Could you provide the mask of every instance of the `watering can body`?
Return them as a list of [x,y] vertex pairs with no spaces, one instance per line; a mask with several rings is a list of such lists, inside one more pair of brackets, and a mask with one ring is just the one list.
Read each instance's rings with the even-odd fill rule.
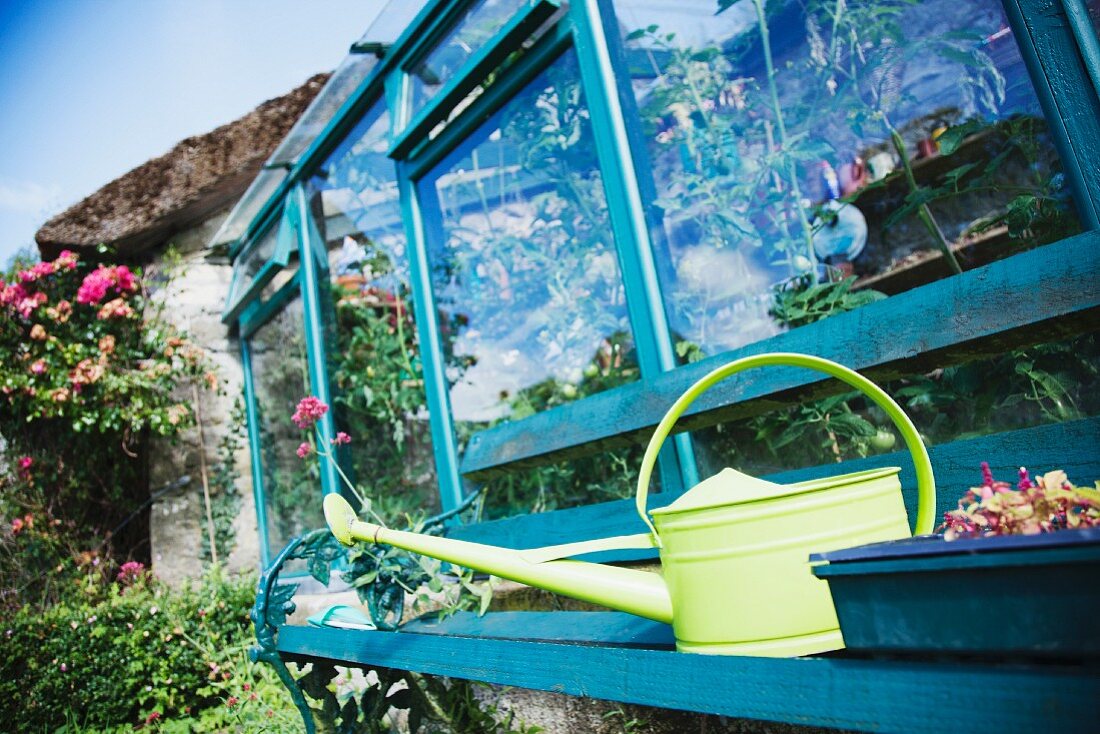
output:
[[[682,411],[715,382],[743,369],[769,365],[801,366],[826,372],[862,390],[894,420],[916,461],[918,480],[918,532],[930,532],[935,512],[933,478],[926,450],[910,420],[885,393],[857,373],[829,361],[807,355],[767,353],[729,363],[702,378],[673,405],[655,431],[645,455],[639,477],[637,506],[648,533],[520,551],[390,529],[359,521],[345,499],[333,493],[325,497],[325,516],[334,535],[345,544],[360,540],[388,544],[576,598],[672,624],[678,649],[685,652],[788,657],[839,649],[844,647],[827,582],[812,575],[808,561],[809,554],[904,537],[910,533],[896,466],[787,485],[771,483],[726,469],[696,486],[667,507],[646,512],[647,488],[660,448]],[[662,573],[566,560],[570,556],[607,550],[658,547]]]

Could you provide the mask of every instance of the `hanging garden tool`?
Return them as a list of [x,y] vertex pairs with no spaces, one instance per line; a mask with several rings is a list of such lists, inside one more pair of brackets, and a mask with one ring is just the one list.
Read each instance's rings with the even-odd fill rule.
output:
[[[386,544],[672,625],[680,652],[781,657],[812,654],[844,647],[827,583],[811,575],[808,554],[908,536],[910,531],[896,466],[785,485],[757,479],[728,468],[697,485],[665,507],[646,512],[648,486],[660,448],[676,421],[695,399],[719,380],[749,368],[778,365],[810,368],[831,375],[862,391],[889,415],[901,433],[915,462],[919,495],[916,529],[921,535],[932,531],[935,513],[934,479],[928,453],[911,421],[894,400],[873,383],[852,370],[825,359],[802,354],[778,353],[745,357],[718,368],[700,379],[673,404],[656,428],[643,459],[637,487],[637,511],[650,532],[528,550],[515,550],[390,529],[358,520],[350,504],[336,493],[325,496],[325,516],[335,537],[347,545],[357,540]],[[662,573],[562,559],[591,552],[658,547]]]

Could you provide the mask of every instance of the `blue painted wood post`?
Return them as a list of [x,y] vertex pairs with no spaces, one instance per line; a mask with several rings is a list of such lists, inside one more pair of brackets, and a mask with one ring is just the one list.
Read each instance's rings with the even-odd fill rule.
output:
[[[607,32],[597,0],[577,0],[570,7],[575,26],[575,48],[579,60],[583,85],[591,116],[612,225],[614,232],[641,371],[644,379],[675,369],[677,365],[654,258],[636,166],[629,140],[614,67],[608,45]],[[681,432],[673,437],[674,451],[663,450],[661,460],[661,475],[664,491],[677,493],[699,482],[690,435]]]
[[1040,106],[1048,123],[1052,139],[1061,159],[1067,181],[1074,195],[1082,225],[1088,229],[1100,229],[1100,137],[1100,101],[1080,54],[1070,24],[1057,0],[1004,0],[1006,15],[1033,83]]
[[[309,226],[306,195],[300,183],[293,190],[288,201],[288,213],[298,233],[299,263],[309,375],[312,394],[329,406],[332,402],[332,395],[329,387],[324,334],[324,321],[322,315],[319,277],[323,274],[327,275],[327,255],[324,242],[319,240]],[[340,492],[342,485],[334,461],[320,458],[319,465],[323,494]],[[329,410],[316,425],[315,439],[322,444],[319,448],[326,451],[332,448],[332,440],[335,436],[333,411]]]
[[449,389],[445,373],[446,367],[431,280],[429,259],[424,224],[415,186],[404,164],[397,164],[401,207],[406,233],[410,280],[426,397],[429,411],[433,451],[442,509],[448,511],[458,506],[462,501],[464,494],[460,475],[454,421],[449,402]]
[[261,568],[267,568],[271,559],[269,543],[265,495],[263,479],[261,445],[259,431],[259,413],[257,409],[249,342],[247,338],[241,337],[240,342],[243,376],[248,438],[251,456],[251,471],[254,501],[260,539],[259,547]]

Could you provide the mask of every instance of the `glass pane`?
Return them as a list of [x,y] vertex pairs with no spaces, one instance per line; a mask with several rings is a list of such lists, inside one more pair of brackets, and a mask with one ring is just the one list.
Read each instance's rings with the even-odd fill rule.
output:
[[468,59],[482,47],[512,16],[524,3],[520,0],[478,0],[471,4],[447,33],[410,72],[410,103],[413,116],[449,81]]
[[575,55],[571,50],[529,84],[417,184],[430,246],[431,278],[443,328],[451,406],[462,442],[470,431],[501,420],[520,417],[638,378],[622,283],[607,214],[607,207]]
[[300,398],[311,394],[307,362],[302,305],[300,298],[296,298],[252,335],[249,342],[260,440],[260,456],[267,523],[268,548],[273,556],[295,535],[324,526],[321,498],[322,494],[317,459],[303,460],[296,455],[296,449],[303,440],[304,433],[290,419]]
[[389,45],[394,43],[416,17],[428,0],[389,0],[363,35],[357,42],[356,46],[376,44]]
[[279,223],[275,222],[260,239],[238,258],[234,265],[234,275],[227,301],[230,306],[234,305],[248,290],[265,264],[274,256],[277,245]]
[[[1000,356],[952,366],[883,384],[884,389],[902,405],[928,444],[939,444],[983,435],[1100,415],[1100,341],[1094,333],[1067,340],[1011,350]],[[701,476],[709,476],[729,465],[757,476],[892,451],[905,451],[903,442],[884,412],[857,393],[846,393],[833,398],[765,413],[747,420],[734,421],[694,433]],[[976,478],[982,456],[972,458]],[[1024,446],[1019,461],[1028,461]],[[1092,477],[1075,477],[1084,484]],[[1034,467],[1044,471],[1058,467]]]
[[[646,446],[637,445],[595,455],[573,459],[539,467],[525,468],[487,482],[485,486],[480,520],[491,520],[635,497],[638,472]],[[660,492],[659,476],[655,476],[650,488],[651,492]]]
[[208,244],[210,248],[231,243],[242,237],[255,217],[288,174],[287,170],[281,168],[277,169],[265,169],[260,172],[230,213],[225,221]]
[[402,514],[433,514],[440,508],[415,321],[412,316],[406,243],[393,162],[387,155],[389,119],[382,102],[372,109],[307,184],[311,209],[328,249],[335,345],[330,350],[330,376],[335,392],[335,417],[339,428],[353,437],[347,451],[355,478],[376,501],[375,510],[398,520]]
[[728,350],[863,303],[949,275],[952,271],[948,250],[965,270],[1080,230],[1058,160],[1016,44],[998,0],[897,0],[838,2],[831,0],[687,0],[673,4],[651,0],[614,0],[641,124],[636,149],[651,169],[660,278],[675,342],[686,359]]
[[350,54],[338,67],[283,140],[268,161],[268,165],[292,164],[331,120],[336,112],[340,108],[380,60],[375,54]]

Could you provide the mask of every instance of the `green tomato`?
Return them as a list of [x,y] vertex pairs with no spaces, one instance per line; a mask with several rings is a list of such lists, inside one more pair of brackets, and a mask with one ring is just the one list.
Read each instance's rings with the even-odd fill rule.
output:
[[573,384],[566,383],[561,386],[560,391],[563,397],[571,400],[577,396],[577,389]]
[[889,451],[894,448],[896,441],[896,437],[894,433],[886,429],[879,429],[876,433],[870,440],[870,444],[876,451],[881,453]]
[[583,373],[586,378],[590,379],[596,377],[599,371],[598,366],[594,363],[590,363],[585,366]]

